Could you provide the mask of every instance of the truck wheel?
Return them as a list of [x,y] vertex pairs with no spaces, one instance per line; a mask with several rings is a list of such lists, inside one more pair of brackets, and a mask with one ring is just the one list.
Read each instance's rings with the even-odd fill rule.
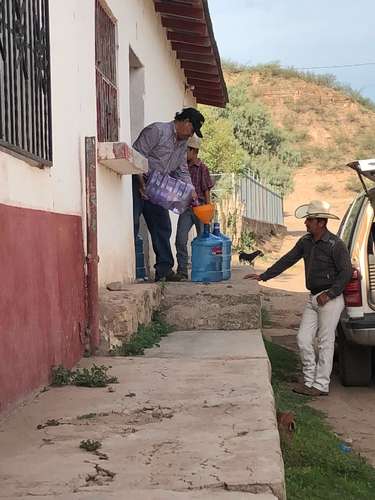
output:
[[345,386],[365,386],[370,385],[372,373],[372,351],[371,347],[348,342],[341,328],[338,329],[339,367],[340,381]]

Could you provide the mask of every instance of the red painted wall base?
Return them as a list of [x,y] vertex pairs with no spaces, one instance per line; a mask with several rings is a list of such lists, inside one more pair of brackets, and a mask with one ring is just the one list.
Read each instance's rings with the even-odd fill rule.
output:
[[15,207],[0,204],[0,411],[39,386],[50,382],[51,366],[61,364],[71,368],[80,358],[84,350],[85,316],[84,256],[82,237],[82,221],[80,217]]

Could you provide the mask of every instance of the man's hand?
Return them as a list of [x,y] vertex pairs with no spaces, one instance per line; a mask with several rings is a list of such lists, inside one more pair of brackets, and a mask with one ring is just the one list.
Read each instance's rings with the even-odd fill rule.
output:
[[192,195],[192,200],[195,201],[198,199],[198,196],[195,190],[193,190]]
[[325,292],[322,292],[317,298],[317,302],[319,306],[324,306],[330,299],[329,295]]
[[249,279],[258,281],[262,281],[262,280],[259,274],[251,273],[253,274],[249,274],[245,275],[243,279]]

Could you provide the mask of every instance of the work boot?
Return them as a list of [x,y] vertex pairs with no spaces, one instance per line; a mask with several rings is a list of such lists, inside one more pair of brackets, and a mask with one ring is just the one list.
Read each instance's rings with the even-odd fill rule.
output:
[[323,396],[327,396],[329,392],[323,391],[322,391],[314,387],[309,387],[303,384],[295,384],[297,385],[293,388],[293,392],[304,395],[312,397]]
[[188,281],[189,277],[188,279],[188,272],[186,271],[177,270],[177,272],[176,276],[178,276],[180,277],[180,281]]
[[161,276],[155,275],[155,282],[162,282],[160,281],[167,282],[177,282],[181,281],[181,276],[180,276],[172,271],[170,271],[167,275],[163,276]]

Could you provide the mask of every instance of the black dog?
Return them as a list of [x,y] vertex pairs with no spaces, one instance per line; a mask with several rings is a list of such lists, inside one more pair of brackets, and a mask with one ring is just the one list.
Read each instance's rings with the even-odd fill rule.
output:
[[239,259],[240,263],[248,263],[251,265],[255,259],[256,257],[261,256],[261,257],[264,255],[262,251],[258,250],[255,251],[249,254],[244,252],[240,252],[239,255]]

